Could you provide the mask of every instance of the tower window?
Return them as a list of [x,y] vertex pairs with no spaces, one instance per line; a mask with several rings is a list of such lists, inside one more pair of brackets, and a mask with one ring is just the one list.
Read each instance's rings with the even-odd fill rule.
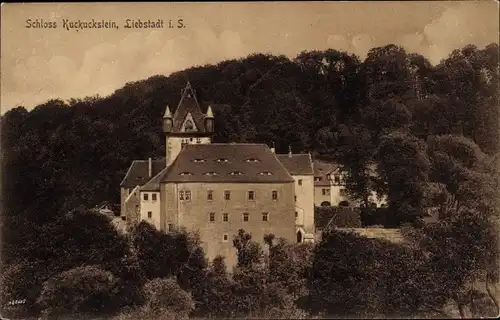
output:
[[231,195],[230,191],[225,191],[225,200],[230,200],[231,199]]
[[249,214],[247,213],[243,213],[243,221],[248,222],[249,220]]
[[263,212],[262,215],[262,221],[267,222],[268,220],[268,214],[267,212]]
[[273,190],[272,193],[272,200],[277,200],[278,198],[278,192],[275,190]]
[[298,185],[302,185],[302,179],[298,179]]
[[298,213],[299,212],[295,211],[295,218],[298,218]]
[[184,200],[184,191],[179,191],[179,200]]
[[188,120],[185,122],[184,131],[189,132],[194,131],[194,126],[192,121],[190,120]]
[[174,229],[174,227],[172,223],[169,223],[168,226],[168,231],[172,232]]
[[228,213],[223,213],[223,221],[226,222],[228,221]]
[[294,201],[297,202],[297,196],[295,194],[294,199]]
[[255,192],[253,191],[248,191],[248,200],[255,200]]
[[153,218],[152,217],[152,213],[153,212],[149,211],[147,213],[149,219]]
[[211,222],[215,222],[215,213],[211,212],[213,213],[209,213],[209,221]]
[[207,191],[207,200],[213,200],[213,192],[214,191],[211,190]]
[[191,198],[191,193],[188,189],[186,192],[185,190],[185,200],[190,200]]
[[224,234],[223,237],[223,242],[227,242],[228,240],[228,234]]

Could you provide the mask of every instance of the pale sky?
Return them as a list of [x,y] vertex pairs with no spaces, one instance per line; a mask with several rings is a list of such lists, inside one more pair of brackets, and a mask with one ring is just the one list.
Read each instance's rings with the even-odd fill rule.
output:
[[[499,42],[499,6],[497,1],[461,1],[377,2],[327,2],[181,3],[137,3],[3,4],[1,10],[1,114],[20,104],[29,110],[51,98],[70,99],[96,95],[107,96],[128,82],[140,80],[157,74],[166,75],[192,66],[215,63],[227,59],[244,57],[254,52],[283,54],[292,58],[304,50],[321,50],[331,48],[357,54],[363,59],[370,48],[393,43],[402,46],[408,51],[423,54],[433,63],[437,63],[455,49],[472,43],[481,48],[492,42]],[[163,20],[166,27],[169,20],[184,19],[185,29],[124,29],[126,19]],[[103,29],[67,30],[63,28],[63,19],[76,20],[98,20],[115,21],[120,29]],[[57,23],[57,29],[26,28],[26,19]]]

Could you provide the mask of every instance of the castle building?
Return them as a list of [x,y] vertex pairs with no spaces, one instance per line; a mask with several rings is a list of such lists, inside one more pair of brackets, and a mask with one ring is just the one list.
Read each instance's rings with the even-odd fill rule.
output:
[[[314,206],[332,206],[355,207],[359,207],[361,202],[348,194],[345,184],[345,175],[341,167],[337,164],[327,162],[319,160],[315,160],[313,164],[314,172]],[[375,191],[372,190],[368,200],[377,207],[384,207],[386,204],[386,197],[379,199],[377,196]],[[368,168],[371,170],[371,174],[375,174],[374,168]]]
[[211,143],[214,130],[214,115],[210,105],[203,114],[197,100],[195,92],[188,81],[181,98],[173,116],[167,105],[163,119],[163,129],[166,141],[166,151],[165,158],[154,160],[137,160],[133,162],[121,184],[121,215],[128,223],[133,224],[143,220],[166,232],[173,231],[183,227],[190,231],[198,232],[207,257],[211,259],[218,255],[225,255],[228,266],[236,264],[236,252],[231,241],[240,228],[251,234],[254,240],[264,245],[264,235],[272,233],[277,237],[282,237],[291,242],[314,241],[314,196],[312,160],[310,154],[294,154],[278,155],[265,144],[229,143]]

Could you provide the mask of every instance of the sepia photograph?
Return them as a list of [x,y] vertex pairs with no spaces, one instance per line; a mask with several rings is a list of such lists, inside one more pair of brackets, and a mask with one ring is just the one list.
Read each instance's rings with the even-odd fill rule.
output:
[[1,3],[0,112],[0,319],[99,319],[122,320],[149,319],[447,319],[496,318],[500,316],[500,201],[499,1],[321,1],[93,3]]

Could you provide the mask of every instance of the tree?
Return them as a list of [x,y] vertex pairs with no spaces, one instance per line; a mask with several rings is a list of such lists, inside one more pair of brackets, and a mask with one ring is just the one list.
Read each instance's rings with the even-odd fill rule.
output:
[[187,233],[166,234],[165,232],[157,230],[154,226],[142,220],[134,229],[131,233],[132,242],[135,250],[136,250],[139,263],[147,279],[151,280],[157,278],[164,278],[176,275],[180,269],[190,258],[189,242]]
[[430,167],[430,163],[427,155],[425,143],[410,135],[398,132],[394,132],[382,137],[377,156],[379,163],[378,167],[382,181],[386,185],[390,209],[394,212],[398,224],[408,222],[414,222],[417,217],[421,216],[424,204],[425,187],[428,181],[428,175]]
[[50,279],[44,283],[43,288],[38,301],[46,316],[72,315],[73,313],[94,314],[105,312],[112,298],[117,279],[113,274],[98,267],[94,266],[83,266],[66,271]]
[[146,308],[154,312],[161,312],[163,309],[179,315],[186,316],[194,309],[194,303],[191,298],[190,294],[180,288],[174,278],[162,279],[157,278],[149,281],[145,284],[144,288],[146,299]]
[[212,262],[204,280],[200,285],[202,286],[201,293],[196,300],[196,309],[194,313],[195,317],[222,318],[228,318],[233,317],[234,296],[233,296],[232,291],[234,287],[234,283],[230,278],[227,272],[223,256],[217,256]]

